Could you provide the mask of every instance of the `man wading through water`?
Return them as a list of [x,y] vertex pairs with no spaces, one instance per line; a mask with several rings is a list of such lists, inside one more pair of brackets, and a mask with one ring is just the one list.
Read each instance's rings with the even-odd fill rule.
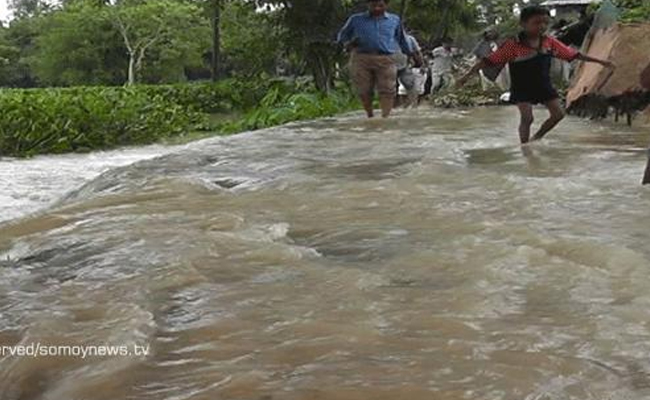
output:
[[338,42],[345,45],[351,52],[351,73],[353,82],[357,88],[364,108],[369,118],[374,117],[373,104],[373,95],[376,86],[378,92],[383,118],[389,117],[395,102],[397,77],[397,66],[394,56],[400,52],[410,57],[413,56],[413,50],[408,42],[399,17],[387,12],[389,0],[367,0],[368,11],[351,16],[338,35]]

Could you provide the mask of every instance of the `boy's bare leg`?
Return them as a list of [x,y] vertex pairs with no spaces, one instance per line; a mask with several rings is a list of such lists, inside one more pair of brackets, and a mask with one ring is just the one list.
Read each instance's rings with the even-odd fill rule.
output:
[[543,123],[538,132],[534,135],[533,140],[540,140],[549,132],[558,125],[558,123],[565,118],[565,112],[563,108],[559,99],[555,99],[545,104],[550,114],[549,118]]
[[[643,180],[643,184],[645,185],[650,184],[650,159],[649,158],[645,173],[644,179]],[[650,157],[650,155],[649,153],[649,157]]]
[[534,121],[533,109],[531,103],[518,103],[517,106],[519,110],[521,119],[520,120],[519,132],[521,144],[525,144],[529,142],[530,138],[531,127]]

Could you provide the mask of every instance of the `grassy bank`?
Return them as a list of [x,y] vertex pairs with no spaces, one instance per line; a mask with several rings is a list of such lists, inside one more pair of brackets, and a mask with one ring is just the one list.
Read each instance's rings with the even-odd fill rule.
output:
[[357,104],[350,92],[344,89],[329,95],[318,94],[309,85],[291,81],[266,79],[258,81],[225,80],[217,83],[123,87],[88,87],[18,90],[1,90],[0,98],[0,155],[25,157],[40,154],[100,150],[128,145],[142,145],[157,142],[179,142],[217,134],[229,134],[272,126],[292,121],[326,116],[356,108]]

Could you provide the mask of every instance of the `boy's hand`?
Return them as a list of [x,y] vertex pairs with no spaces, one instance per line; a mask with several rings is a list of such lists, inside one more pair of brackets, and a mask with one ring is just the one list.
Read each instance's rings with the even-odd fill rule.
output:
[[613,71],[616,70],[617,67],[616,66],[613,62],[609,61],[603,61],[602,63],[603,67],[604,67]]

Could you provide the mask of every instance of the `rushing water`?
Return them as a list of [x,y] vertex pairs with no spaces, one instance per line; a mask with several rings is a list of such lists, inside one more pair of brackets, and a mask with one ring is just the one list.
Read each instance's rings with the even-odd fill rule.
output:
[[177,147],[165,147],[156,145],[138,148],[130,148],[113,151],[99,152],[82,155],[76,154],[49,156],[40,156],[29,159],[0,159],[0,192],[0,222],[23,216],[41,209],[49,205],[69,191],[95,177],[108,169],[133,163],[140,160],[152,158],[173,151]]
[[0,400],[272,400],[474,399],[479,400],[626,400],[650,398],[650,255],[648,243],[650,192],[639,185],[649,134],[616,126],[605,127],[570,118],[544,142],[523,151],[516,143],[516,115],[513,109],[478,109],[466,113],[423,110],[386,121],[363,121],[353,116],[294,125],[225,139],[202,141],[174,154],[111,171],[68,196],[48,212],[0,226],[0,345],[149,345],[149,356],[79,357],[5,357],[0,360]]

